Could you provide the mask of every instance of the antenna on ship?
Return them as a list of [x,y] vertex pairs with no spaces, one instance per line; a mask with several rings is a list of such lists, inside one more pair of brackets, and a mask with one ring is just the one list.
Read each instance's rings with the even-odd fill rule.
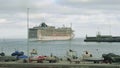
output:
[[101,35],[99,27],[97,27],[97,36],[96,34],[97,37]]
[[111,23],[110,21],[109,28],[109,33],[111,36]]
[[71,30],[72,32],[72,23],[70,23],[70,48],[71,50],[71,45],[72,35]]
[[[5,45],[5,39],[2,40],[4,45]],[[3,53],[3,46],[1,46],[1,50]]]
[[[29,8],[27,8],[27,54],[29,58]],[[29,60],[28,61],[29,63]]]
[[71,36],[70,34],[70,41],[72,38],[72,23],[70,23],[70,28],[71,34],[70,32]]

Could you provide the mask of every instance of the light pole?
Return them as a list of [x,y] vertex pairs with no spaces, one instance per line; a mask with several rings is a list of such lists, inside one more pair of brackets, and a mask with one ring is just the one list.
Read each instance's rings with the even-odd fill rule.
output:
[[[29,58],[29,8],[27,8],[27,54]],[[29,60],[28,61],[29,63]]]

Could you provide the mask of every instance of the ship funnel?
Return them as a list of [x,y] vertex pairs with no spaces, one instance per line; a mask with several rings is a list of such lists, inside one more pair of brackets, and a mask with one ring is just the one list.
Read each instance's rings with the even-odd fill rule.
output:
[[48,26],[44,23],[46,22],[42,22],[40,26],[42,27],[46,27]]

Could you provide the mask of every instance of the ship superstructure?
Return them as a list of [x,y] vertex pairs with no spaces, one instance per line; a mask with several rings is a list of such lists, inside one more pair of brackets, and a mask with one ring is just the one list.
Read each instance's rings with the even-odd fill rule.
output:
[[38,40],[69,40],[73,38],[74,36],[73,31],[71,27],[67,27],[55,28],[55,26],[49,26],[44,23],[46,22],[42,22],[41,25],[31,28],[29,28],[29,39]]

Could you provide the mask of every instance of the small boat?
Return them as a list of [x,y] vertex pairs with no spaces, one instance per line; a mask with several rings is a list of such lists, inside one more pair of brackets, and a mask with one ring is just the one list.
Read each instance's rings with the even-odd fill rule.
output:
[[27,59],[29,57],[23,54],[25,53],[22,51],[16,51],[12,53],[11,56],[16,56],[17,60],[22,59]]
[[37,50],[35,49],[33,49],[30,54],[32,55],[30,56],[37,55]]
[[104,57],[104,62],[108,63],[117,62],[119,63],[120,61],[120,55],[117,55],[113,53],[110,53],[106,54],[102,54],[103,59]]
[[85,52],[82,57],[84,57],[82,59],[83,61],[87,61],[91,62],[98,63],[102,62],[104,59],[105,58],[99,57],[93,57],[91,53],[87,51],[85,51]]
[[80,60],[77,56],[77,52],[70,49],[69,50],[68,52],[67,50],[67,59],[70,63],[74,62],[78,64],[80,63]]
[[4,52],[1,52],[0,55],[0,61],[5,62],[12,61],[16,61],[16,57],[12,56],[6,56]]

